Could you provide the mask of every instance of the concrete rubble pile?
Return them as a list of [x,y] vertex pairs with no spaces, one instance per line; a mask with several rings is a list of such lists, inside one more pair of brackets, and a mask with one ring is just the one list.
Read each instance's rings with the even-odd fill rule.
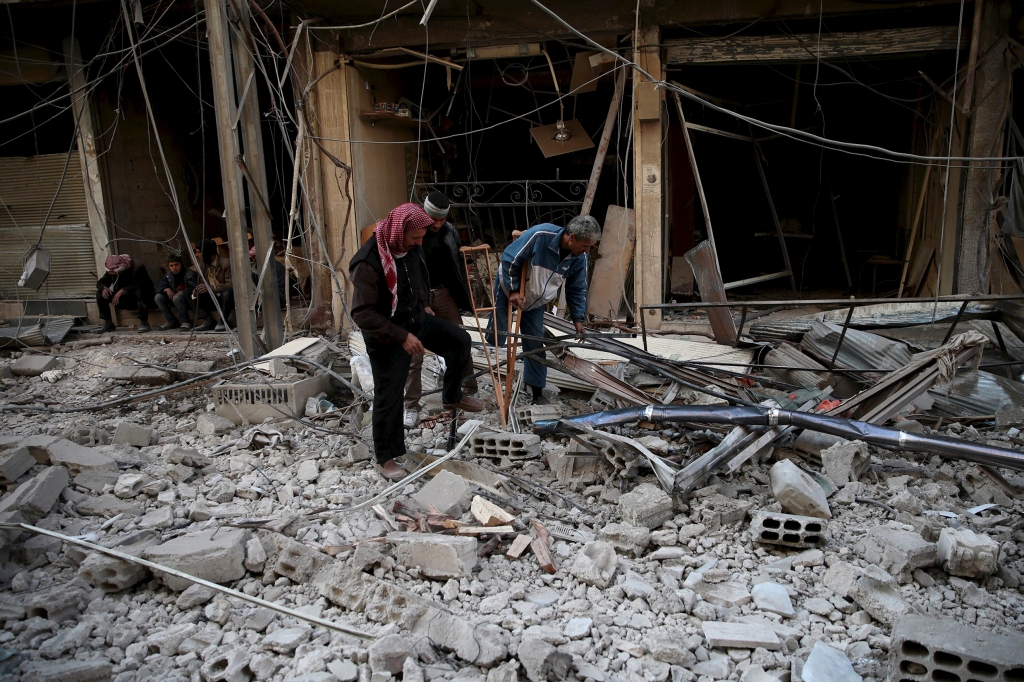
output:
[[[667,489],[655,468],[663,461],[682,468],[726,441],[732,427],[640,423],[541,437],[528,431],[535,421],[595,411],[584,393],[550,391],[553,405],[517,407],[521,433],[506,432],[493,408],[456,425],[469,442],[459,454],[390,496],[372,500],[388,486],[374,470],[367,404],[322,370],[275,361],[229,378],[232,383],[312,382],[289,414],[248,421],[248,406],[210,397],[220,389],[198,383],[130,402],[72,413],[5,409],[0,442],[0,602],[0,680],[117,680],[416,682],[553,682],[572,679],[599,682],[799,682],[943,678],[958,671],[992,670],[1008,679],[1024,678],[1024,501],[1024,474],[921,453],[889,452],[863,442],[781,434],[734,470],[708,470],[691,489]],[[0,405],[87,406],[109,402],[230,366],[226,343],[163,344],[157,339],[119,338],[108,346],[52,349],[58,380],[5,371],[26,356],[13,352],[1,361]],[[452,424],[435,395],[426,397],[424,426],[407,432],[409,472],[447,450]],[[1013,425],[951,419],[940,434],[1012,449],[1024,443]],[[335,373],[357,374],[344,350],[320,343],[315,361]],[[17,526],[27,524],[152,562],[162,571]],[[167,568],[228,588],[235,595],[184,579]],[[369,636],[365,639],[324,626],[323,620]],[[240,596],[257,597],[287,612],[244,601]],[[481,394],[491,395],[485,374]]]

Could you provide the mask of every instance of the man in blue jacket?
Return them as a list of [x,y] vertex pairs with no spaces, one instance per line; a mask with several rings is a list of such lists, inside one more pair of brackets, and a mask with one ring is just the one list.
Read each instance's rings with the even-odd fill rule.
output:
[[[574,217],[564,229],[547,222],[530,228],[504,250],[494,286],[495,315],[490,324],[496,324],[499,332],[498,344],[502,346],[508,327],[508,302],[523,312],[520,334],[532,337],[521,340],[525,352],[541,348],[544,334],[543,317],[546,305],[555,299],[564,282],[568,312],[579,335],[584,332],[587,285],[588,253],[601,236],[601,227],[594,217],[586,215]],[[541,391],[546,384],[546,367],[532,355],[524,358],[524,381],[532,390],[534,404],[548,404]],[[520,290],[524,274],[527,282],[521,295]]]

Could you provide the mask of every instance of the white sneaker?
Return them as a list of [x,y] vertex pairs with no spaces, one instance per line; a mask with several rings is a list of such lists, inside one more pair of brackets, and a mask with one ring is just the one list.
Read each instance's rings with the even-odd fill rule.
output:
[[404,414],[403,425],[405,429],[412,429],[418,427],[420,420],[419,410],[406,408]]

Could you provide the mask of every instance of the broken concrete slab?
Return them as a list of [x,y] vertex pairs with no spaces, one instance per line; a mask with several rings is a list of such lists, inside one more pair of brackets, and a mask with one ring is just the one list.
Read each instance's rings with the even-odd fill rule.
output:
[[102,469],[118,469],[117,464],[114,459],[92,448],[85,447],[64,439],[59,439],[46,446],[50,464],[64,466],[72,476],[76,476],[84,471]]
[[672,499],[661,487],[646,483],[642,483],[629,493],[621,495],[618,502],[619,513],[624,521],[632,526],[645,527],[652,530],[658,528],[674,515],[674,507]]
[[759,647],[771,650],[777,650],[781,648],[781,643],[774,631],[769,628],[757,625],[745,623],[733,623],[713,621],[706,621],[701,625],[710,647],[743,648],[755,649]]
[[870,453],[867,444],[859,440],[841,442],[821,451],[820,455],[825,473],[835,485],[841,487],[847,483],[857,481],[864,468],[869,463]]
[[578,551],[569,572],[582,582],[603,589],[608,587],[617,569],[618,559],[615,550],[611,544],[601,541],[595,541],[586,544]]
[[804,682],[861,682],[862,677],[856,673],[850,661],[843,652],[821,641],[816,641],[804,665],[801,675]]
[[470,506],[472,493],[469,486],[462,477],[446,470],[442,470],[428,482],[416,493],[412,497],[425,511],[433,507],[443,514],[461,515]]
[[795,612],[788,592],[783,585],[771,582],[765,582],[755,585],[751,590],[751,598],[758,609],[790,618],[794,616]]
[[0,500],[0,513],[9,512],[18,512],[31,523],[35,523],[49,512],[71,479],[66,468],[59,466],[51,466],[38,474],[34,477]]
[[409,532],[394,532],[388,534],[387,541],[394,546],[395,559],[399,564],[409,568],[418,567],[421,575],[427,578],[445,580],[466,577],[477,565],[477,542],[476,538]]
[[125,421],[118,423],[115,433],[112,440],[112,444],[127,444],[136,447],[142,448],[150,445],[153,432],[153,428],[143,426]]
[[27,447],[22,446],[5,450],[0,453],[0,484],[5,485],[13,483],[20,478],[34,466],[37,462]]
[[270,568],[279,575],[285,576],[296,583],[305,583],[309,581],[325,566],[331,561],[330,556],[314,548],[275,532],[261,530],[256,534],[267,557],[265,566]]
[[212,413],[203,413],[197,418],[196,425],[196,430],[201,434],[207,436],[222,435],[230,432],[237,427],[233,422],[225,418]]
[[373,673],[387,672],[392,675],[397,675],[403,671],[406,660],[411,657],[415,658],[412,644],[407,638],[396,634],[392,634],[377,639],[368,647],[368,662]]
[[[243,564],[245,556],[245,546],[250,536],[249,530],[223,527],[214,530],[200,531],[177,537],[161,545],[147,548],[142,557],[154,562],[212,582],[222,583],[242,578],[246,572]],[[173,591],[182,591],[193,583],[189,580],[161,572],[157,577]]]
[[974,578],[982,577],[994,574],[998,568],[999,544],[989,536],[963,528],[944,528],[940,533],[936,547],[937,551],[936,558],[946,572],[952,575]]
[[77,574],[92,586],[109,593],[115,593],[133,586],[146,578],[149,574],[148,568],[98,552],[94,552],[83,561]]
[[530,639],[521,643],[518,652],[518,658],[523,667],[530,682],[549,682],[553,680],[565,680],[571,667],[573,660],[571,655],[561,652],[553,645],[541,639]]
[[863,559],[886,570],[900,582],[905,583],[911,579],[911,575],[915,569],[933,566],[937,560],[936,544],[924,540],[918,533],[883,526],[870,529],[857,543],[855,549]]
[[19,673],[22,682],[100,682],[112,679],[113,673],[113,665],[107,660],[98,660],[94,660],[61,662],[57,663],[49,661],[44,662],[40,661],[22,666]]
[[143,505],[138,502],[123,500],[110,493],[106,493],[97,497],[89,497],[75,504],[75,511],[84,516],[100,516],[110,518],[120,514],[137,517],[143,513]]
[[909,607],[893,584],[889,582],[884,582],[868,576],[861,576],[855,580],[850,588],[848,596],[859,604],[861,608],[877,620],[890,625],[894,623],[909,611]]
[[610,543],[616,551],[639,556],[645,551],[650,542],[651,533],[647,527],[626,524],[614,523],[606,525],[598,531],[598,539]]
[[39,376],[44,372],[58,368],[59,363],[57,356],[30,353],[26,353],[9,366],[11,373],[17,376]]
[[787,513],[828,519],[832,516],[824,490],[806,473],[789,460],[782,460],[771,467],[770,474],[772,493]]
[[37,434],[28,437],[20,438],[16,441],[16,445],[27,447],[38,463],[43,464],[50,464],[50,456],[48,449],[52,444],[60,440],[60,437]]
[[103,370],[101,376],[106,379],[114,381],[125,381],[142,385],[156,386],[169,384],[173,382],[173,375],[169,372],[155,368],[124,365],[113,365]]
[[743,583],[732,581],[714,583],[701,581],[693,589],[707,601],[716,604],[730,608],[736,608],[750,602],[752,598],[751,594]]

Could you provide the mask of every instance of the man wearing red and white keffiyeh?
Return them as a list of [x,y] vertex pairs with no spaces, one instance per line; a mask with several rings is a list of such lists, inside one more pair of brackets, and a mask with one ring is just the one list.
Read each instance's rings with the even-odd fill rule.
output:
[[483,402],[462,394],[461,379],[470,359],[470,338],[467,332],[449,322],[435,317],[429,306],[430,285],[420,245],[427,228],[433,221],[418,204],[405,203],[392,210],[386,218],[378,223],[372,235],[352,259],[349,266],[350,278],[354,285],[351,316],[362,331],[374,378],[373,423],[373,440],[378,469],[385,478],[398,481],[407,475],[395,459],[405,454],[403,419],[403,393],[411,356],[428,349],[445,359],[445,369],[442,397],[446,407],[476,412],[483,410]]
[[150,332],[148,320],[149,311],[154,307],[155,287],[143,263],[134,268],[132,258],[126,254],[108,256],[104,262],[105,272],[97,283],[96,301],[100,317],[103,321],[103,331],[107,332],[116,330],[112,317],[111,307],[126,311],[134,312],[139,318],[138,333]]

